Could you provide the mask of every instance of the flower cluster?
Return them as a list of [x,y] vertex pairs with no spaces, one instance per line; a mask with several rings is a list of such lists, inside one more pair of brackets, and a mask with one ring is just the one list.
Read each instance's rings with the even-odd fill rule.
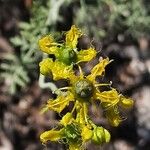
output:
[[[105,72],[105,67],[112,61],[107,58],[99,60],[98,64],[93,67],[89,75],[85,76],[80,66],[80,62],[87,62],[95,58],[97,52],[92,46],[85,50],[78,50],[77,46],[78,40],[82,35],[82,33],[74,24],[66,34],[65,42],[61,43],[57,43],[54,38],[50,35],[45,36],[39,40],[39,46],[42,51],[48,54],[53,54],[55,57],[55,61],[51,58],[46,58],[39,63],[40,69],[40,73],[46,76],[52,76],[53,80],[65,79],[69,81],[69,86],[58,89],[60,91],[57,95],[56,99],[51,99],[47,101],[47,103],[43,109],[45,111],[52,110],[60,114],[70,103],[74,103],[71,111],[66,113],[59,122],[58,126],[54,129],[52,129],[41,134],[40,137],[41,142],[45,144],[49,141],[60,142],[64,143],[68,145],[69,150],[83,150],[86,142],[90,141],[96,144],[100,144],[106,143],[110,141],[110,133],[104,127],[95,125],[90,118],[88,114],[89,106],[97,101],[101,102],[99,104],[103,110],[105,115],[109,122],[113,126],[118,126],[123,119],[119,112],[119,108],[126,109],[130,108],[133,104],[133,100],[125,97],[121,94],[115,89],[111,87],[111,84],[98,83],[96,80],[96,76],[103,76]],[[80,74],[77,76],[73,68],[74,65],[77,65]],[[106,91],[101,91],[101,86],[108,86],[110,90]]]

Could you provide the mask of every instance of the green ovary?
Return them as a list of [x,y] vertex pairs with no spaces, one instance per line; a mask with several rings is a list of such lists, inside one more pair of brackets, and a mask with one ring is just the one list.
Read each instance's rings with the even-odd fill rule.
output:
[[67,65],[71,65],[71,63],[75,63],[77,59],[77,55],[75,51],[73,49],[65,48],[61,48],[59,51],[59,56],[57,57],[58,59],[59,60],[66,64]]
[[76,82],[74,87],[75,91],[75,93],[78,97],[82,99],[86,99],[86,100],[91,98],[93,94],[93,87],[92,83],[88,80],[87,79],[84,79],[80,80]]

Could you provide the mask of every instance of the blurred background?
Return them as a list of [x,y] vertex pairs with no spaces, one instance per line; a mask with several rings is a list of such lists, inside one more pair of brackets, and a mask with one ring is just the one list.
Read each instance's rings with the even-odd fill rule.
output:
[[[43,55],[39,50],[37,42],[42,35],[51,34],[57,39],[61,38],[63,31],[68,31],[73,23],[77,26],[86,34],[79,41],[78,48],[86,48],[92,43],[99,52],[96,60],[101,56],[108,57],[115,60],[106,68],[106,76],[104,80],[113,82],[113,86],[125,95],[133,98],[135,102],[134,108],[124,114],[129,117],[118,127],[114,128],[109,125],[102,113],[100,109],[96,110],[90,107],[90,115],[96,124],[105,126],[112,134],[112,138],[109,144],[102,146],[95,146],[89,143],[86,148],[89,150],[150,150],[150,43],[150,0],[33,0],[0,0],[0,150],[61,150],[65,150],[64,146],[60,144],[50,143],[46,146],[42,145],[39,140],[40,133],[55,126],[61,117],[51,111],[45,114],[41,115],[39,111],[49,98],[53,98],[52,90],[55,86],[62,87],[64,83],[60,81],[55,82],[50,79],[44,79],[41,75],[39,78],[39,70],[38,63],[42,60]],[[89,71],[90,66],[97,60],[91,62],[82,66],[85,70]]]

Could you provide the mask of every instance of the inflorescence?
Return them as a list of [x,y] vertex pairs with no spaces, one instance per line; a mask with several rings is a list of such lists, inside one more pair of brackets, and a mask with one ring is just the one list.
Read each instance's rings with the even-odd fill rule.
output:
[[[101,145],[110,141],[110,134],[108,130],[101,126],[97,126],[91,119],[88,114],[89,106],[93,104],[97,101],[99,101],[99,104],[103,110],[106,117],[111,125],[117,127],[124,118],[120,115],[119,109],[127,109],[133,106],[133,100],[125,97],[116,90],[115,88],[111,87],[111,84],[98,83],[96,79],[97,76],[103,76],[105,72],[105,67],[112,61],[108,59],[110,58],[100,59],[99,62],[92,69],[89,75],[85,75],[80,66],[80,62],[88,62],[96,57],[97,52],[92,46],[85,50],[78,50],[77,46],[78,40],[83,34],[74,24],[69,31],[65,35],[65,42],[61,43],[57,43],[54,38],[50,35],[46,35],[39,40],[39,47],[44,53],[51,54],[55,56],[55,60],[51,58],[46,58],[42,60],[39,65],[40,67],[40,73],[45,76],[51,77],[52,75],[53,80],[66,79],[69,84],[67,87],[60,88],[56,98],[57,99],[50,99],[44,107],[43,111],[52,110],[60,114],[65,108],[69,106],[70,102],[74,104],[71,111],[66,113],[59,122],[58,126],[54,129],[45,132],[40,135],[40,139],[43,144],[45,144],[49,141],[64,143],[67,145],[69,150],[80,150],[84,149],[85,143],[90,141],[96,144]],[[80,75],[76,75],[73,67],[74,65],[78,66],[79,74]],[[101,87],[105,86],[109,87],[109,90],[105,91],[101,91]]]

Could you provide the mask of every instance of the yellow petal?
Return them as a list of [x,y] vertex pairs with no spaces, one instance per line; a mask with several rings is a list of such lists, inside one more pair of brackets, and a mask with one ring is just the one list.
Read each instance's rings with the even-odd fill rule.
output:
[[77,61],[80,62],[89,61],[93,59],[96,55],[96,50],[94,48],[90,48],[86,50],[80,50],[77,55]]
[[103,103],[105,103],[105,108],[109,108],[107,107],[115,105],[119,102],[120,98],[120,96],[118,92],[117,93],[116,89],[112,88],[112,90],[108,91],[100,92],[96,92],[96,98],[98,99]]
[[74,143],[70,143],[69,146],[69,150],[84,150],[82,146],[78,144]]
[[38,45],[39,43],[39,47],[41,50],[42,51],[48,54],[54,54],[58,53],[57,49],[58,51],[58,47],[57,47],[55,42],[54,41],[53,37],[49,35],[47,35],[45,36],[44,37],[40,39]]
[[113,88],[112,90],[108,91],[100,92],[96,92],[96,98],[100,100],[104,105],[105,103],[105,107],[106,109],[117,104],[119,104],[121,107],[126,109],[132,107],[134,102],[133,101],[132,99],[128,98],[125,97],[117,92],[116,89]]
[[115,108],[116,107],[112,107],[108,109],[105,111],[105,113],[106,117],[111,125],[115,127],[116,127],[122,122],[122,118],[120,117],[118,108],[117,107]]
[[39,63],[40,69],[40,73],[46,76],[50,76],[51,74],[51,67],[52,65],[50,64],[54,64],[53,63],[52,59],[48,58],[47,58],[43,60]]
[[67,66],[61,62],[57,61],[53,62],[52,59],[48,58],[45,59],[41,62],[40,62],[39,66],[40,64],[40,70],[41,74],[46,75],[48,75],[52,73],[53,77],[54,80],[65,79],[71,79],[69,80],[73,79],[72,80],[76,79],[76,75],[75,77],[73,70],[68,66]]
[[93,131],[93,135],[92,140],[95,144],[99,144],[102,145],[100,144],[108,143],[109,142],[111,137],[110,134],[105,128],[101,127],[95,127]]
[[64,94],[66,95],[60,95],[54,100],[49,100],[47,104],[47,107],[51,110],[53,110],[59,113],[66,107],[68,106],[70,101],[74,101],[74,97],[72,93],[71,92],[67,92],[67,93]]
[[120,104],[120,106],[126,109],[131,108],[133,106],[134,102],[133,100],[129,98],[125,98],[124,96],[121,96],[119,104]]
[[92,130],[91,130],[86,126],[84,126],[81,133],[82,139],[85,143],[86,142],[91,139],[91,138],[93,134]]
[[64,116],[63,116],[62,120],[59,122],[63,125],[66,126],[72,122],[74,120],[72,114],[70,113],[68,113]]
[[96,93],[97,98],[101,101],[102,108],[104,109],[104,114],[105,112],[106,117],[111,125],[116,127],[117,126],[119,125],[122,120],[122,118],[120,116],[119,111],[117,105],[118,104],[120,100],[120,96],[122,96],[114,89],[113,89],[109,91],[99,92]]
[[103,75],[101,74],[105,72],[105,68],[111,61],[110,62],[108,58],[102,60],[91,70],[91,74],[87,76],[87,80],[88,79],[93,82],[95,82],[95,80],[96,76],[100,76]]
[[40,135],[40,141],[44,144],[49,141],[58,141],[61,137],[62,139],[62,134],[63,130],[62,129],[57,131],[56,130],[52,130],[46,131]]
[[106,117],[111,125],[114,126],[118,126],[123,119],[121,117],[118,109],[118,105],[122,107],[123,108],[130,108],[133,104],[133,100],[125,98],[125,97],[121,95],[114,89],[113,89],[109,91],[100,92],[96,92],[96,96],[101,102],[102,107],[104,110]]
[[78,42],[78,38],[82,35],[81,31],[74,25],[73,24],[71,28],[66,34],[66,46],[67,46],[73,49],[76,48],[77,42]]

